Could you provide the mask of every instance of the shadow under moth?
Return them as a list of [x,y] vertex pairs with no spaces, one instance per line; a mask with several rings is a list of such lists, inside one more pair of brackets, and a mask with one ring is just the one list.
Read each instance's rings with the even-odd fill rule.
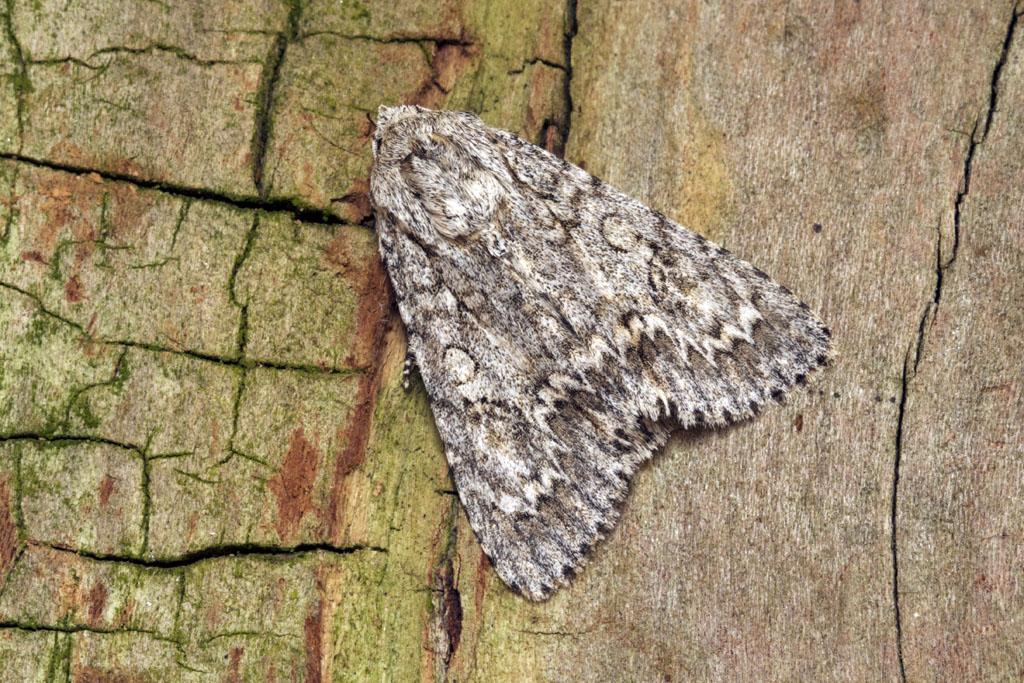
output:
[[829,331],[804,303],[756,268],[560,158],[509,133],[489,127],[472,113],[381,106],[372,142],[374,161],[370,186],[380,248],[460,498],[479,541],[498,575],[513,589],[534,600],[544,599],[578,572],[589,550],[614,527],[633,472],[664,444],[673,428],[719,427],[747,418],[829,360]]

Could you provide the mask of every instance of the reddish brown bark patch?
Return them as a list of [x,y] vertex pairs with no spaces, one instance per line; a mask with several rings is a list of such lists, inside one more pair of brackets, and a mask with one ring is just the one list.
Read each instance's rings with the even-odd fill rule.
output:
[[365,265],[358,260],[354,260],[350,249],[347,231],[343,229],[339,229],[329,244],[324,249],[324,264],[333,271],[349,281],[357,283],[360,288],[363,282]]
[[146,167],[132,159],[113,157],[109,162],[116,172],[122,175],[158,181],[165,180],[165,174],[159,169]]
[[30,207],[31,213],[41,218],[41,223],[33,226],[28,249],[21,253],[22,260],[46,264],[52,263],[56,257],[59,263],[66,259],[67,249],[74,249],[70,272],[65,284],[65,298],[70,303],[78,303],[87,298],[88,280],[81,277],[83,268],[95,252],[98,233],[96,226],[102,201],[103,190],[84,176],[37,169],[27,181],[34,183],[38,190],[33,196],[37,206]]
[[76,665],[72,678],[77,683],[132,683],[143,680],[141,677],[130,675],[119,667],[112,670],[105,670],[93,667],[77,667]]
[[304,641],[307,658],[306,663],[306,683],[321,683],[322,679],[321,667],[323,642],[322,635],[324,612],[323,602],[319,601],[316,613],[307,617],[304,624],[304,631],[305,637]]
[[564,82],[566,75],[564,71],[539,64],[531,71],[527,107],[520,129],[520,134],[524,139],[536,141],[550,151],[561,155],[568,129],[568,111],[557,109],[553,111],[551,104],[551,94],[564,89]]
[[351,419],[347,428],[339,431],[339,440],[343,445],[336,458],[334,478],[328,512],[328,538],[335,543],[341,541],[338,537],[347,496],[346,477],[364,461],[376,395],[379,388],[379,374],[376,370],[361,377],[356,397],[356,404],[351,414]]
[[392,306],[390,289],[386,273],[381,262],[375,258],[367,261],[361,271],[358,285],[359,289],[359,301],[355,313],[355,326],[356,332],[351,353],[343,361],[344,365],[353,369],[372,370],[384,336],[390,323]]
[[28,250],[23,252],[19,255],[22,261],[29,261],[39,263],[43,265],[49,265],[47,260],[38,250]]
[[373,258],[363,267],[358,305],[355,314],[355,336],[352,353],[343,361],[346,366],[368,370],[360,379],[354,406],[349,423],[339,434],[342,451],[337,456],[328,512],[328,537],[336,542],[346,495],[345,478],[364,461],[372,418],[381,383],[380,360],[386,334],[392,319],[393,302],[387,276],[380,261]]
[[67,303],[77,303],[83,300],[84,298],[82,285],[78,275],[72,275],[65,284],[65,295]]
[[474,67],[481,54],[481,49],[476,44],[462,43],[448,43],[440,45],[436,48],[432,62],[432,67],[435,73],[435,80],[438,86],[446,93],[454,87],[462,74]]
[[48,261],[55,255],[59,236],[65,228],[70,228],[75,244],[76,260],[79,260],[78,253],[84,250],[91,252],[93,246],[90,242],[96,239],[96,229],[89,217],[99,207],[101,198],[95,186],[80,176],[41,171],[37,181],[39,185],[38,196],[38,211],[46,218],[41,228],[32,235],[32,252],[40,255],[43,261]]
[[352,183],[351,191],[342,197],[332,200],[332,202],[344,204],[341,216],[346,220],[353,223],[362,223],[371,217],[373,213],[369,193],[369,181],[365,178],[359,178]]
[[229,650],[229,655],[228,680],[232,683],[240,683],[242,679],[240,672],[240,667],[241,659],[244,653],[244,647],[234,647]]
[[409,96],[405,98],[405,104],[410,105],[418,105],[433,109],[441,108],[444,102],[445,94],[443,90],[439,87],[435,78],[432,76],[425,80],[416,91]]
[[[345,478],[365,460],[365,444],[367,440],[367,435],[369,418],[358,420],[357,430],[350,429],[343,433],[343,438],[347,439],[347,443],[338,455],[335,474],[337,478]],[[358,406],[373,406],[373,397],[366,389],[370,384],[365,378],[360,381],[360,386],[357,395]]]
[[303,428],[299,427],[292,434],[289,450],[285,456],[278,471],[268,482],[268,487],[277,499],[278,509],[277,532],[282,541],[290,540],[297,532],[302,519],[313,507],[313,499],[312,494],[319,463],[319,451],[305,437]]
[[371,369],[383,338],[390,324],[392,304],[388,278],[380,260],[374,256],[353,255],[350,246],[350,234],[344,229],[339,231],[324,250],[324,265],[345,279],[357,290],[358,302],[353,316],[355,330],[350,351],[341,363],[346,367],[361,370]]
[[17,553],[18,543],[18,529],[11,513],[11,494],[7,475],[0,478],[0,580],[4,577],[14,560]]
[[105,474],[100,484],[98,492],[100,506],[105,508],[108,503],[109,499],[115,488],[115,479],[108,474]]
[[430,108],[439,108],[444,104],[445,98],[462,74],[474,67],[479,59],[481,52],[478,46],[465,40],[436,44],[431,61],[431,72],[429,77],[423,81],[416,91],[405,98],[405,104],[422,106]]
[[60,265],[66,278],[64,289],[66,301],[73,304],[86,300],[91,286],[95,284],[91,276],[91,266],[100,237],[98,224],[103,221],[106,233],[103,238],[109,243],[124,244],[128,236],[147,235],[154,219],[148,215],[155,200],[154,193],[139,194],[135,186],[127,183],[105,181],[95,173],[81,175],[44,169],[31,169],[25,181],[37,190],[28,196],[33,204],[24,208],[25,214],[34,216],[26,248],[20,255],[23,261],[49,265],[55,262]]
[[89,623],[96,624],[100,622],[107,602],[108,592],[105,586],[102,582],[97,582],[90,590],[87,596],[87,610]]
[[549,122],[544,125],[541,135],[541,141],[543,148],[559,157],[564,157],[565,137],[563,131],[554,123]]

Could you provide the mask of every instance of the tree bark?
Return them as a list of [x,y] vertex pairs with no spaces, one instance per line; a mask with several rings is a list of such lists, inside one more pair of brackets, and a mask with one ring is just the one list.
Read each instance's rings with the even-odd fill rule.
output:
[[[1024,348],[1024,42],[1019,1],[923,6],[906,3],[779,3],[486,1],[149,3],[7,0],[0,8],[0,588],[0,678],[7,680],[373,680],[1004,679],[1024,676],[1024,527]],[[455,496],[422,385],[402,391],[403,333],[378,256],[367,195],[372,123],[379,103],[467,109],[561,155],[770,273],[816,310],[833,330],[837,355],[832,367],[757,419],[726,430],[680,433],[635,479],[620,522],[571,586],[539,605],[511,593],[489,568]]]

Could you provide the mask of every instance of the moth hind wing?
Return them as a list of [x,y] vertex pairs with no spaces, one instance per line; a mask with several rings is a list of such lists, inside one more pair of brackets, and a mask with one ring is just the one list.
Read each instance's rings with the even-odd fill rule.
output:
[[[566,249],[536,249],[533,273],[564,272],[569,268],[592,277],[588,287],[549,292],[550,300],[592,311],[607,339],[618,340],[623,380],[636,383],[638,412],[654,418],[671,419],[683,427],[723,426],[755,415],[768,403],[827,363],[832,354],[828,330],[814,314],[787,289],[726,250],[553,155],[506,133],[497,133],[512,152],[506,156],[509,170],[534,201],[545,206],[549,214],[573,226],[565,231]],[[523,240],[542,244],[545,236],[520,225]],[[615,291],[613,300],[597,298],[603,284]],[[579,261],[566,263],[566,252],[583,254]]]
[[[764,406],[827,365],[832,355],[829,330],[810,310],[787,289],[745,262],[720,249],[716,252],[715,269],[719,276],[709,288],[707,298],[720,303],[713,314],[704,314],[703,328],[706,338],[702,344],[693,340],[670,349],[669,355],[685,361],[674,365],[674,371],[664,373],[674,388],[675,419],[683,426],[722,426],[757,415]],[[676,299],[675,312],[688,309]]]
[[[591,236],[590,261],[600,264],[606,281],[624,283],[623,295],[600,311],[608,337],[617,340],[624,378],[635,383],[638,411],[655,419],[671,419],[683,427],[722,426],[756,415],[762,407],[827,363],[831,356],[829,332],[819,319],[786,288],[724,249],[602,183],[577,201],[593,225],[583,227]],[[607,203],[610,196],[618,210],[603,214],[587,203]],[[593,238],[596,234],[605,237],[604,244]]]
[[[496,573],[509,587],[534,601],[547,599],[557,589],[570,583],[586,563],[590,552],[615,526],[627,494],[632,471],[612,480],[593,478],[570,482],[563,477],[538,496],[529,510],[507,513],[482,504],[486,496],[474,495],[460,496],[471,524]],[[452,469],[457,488],[461,477],[457,466]]]

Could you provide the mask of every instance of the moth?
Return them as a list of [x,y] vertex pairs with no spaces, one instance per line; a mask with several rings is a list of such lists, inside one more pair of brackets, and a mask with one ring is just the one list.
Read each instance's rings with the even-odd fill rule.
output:
[[457,491],[480,545],[504,583],[532,600],[545,599],[577,573],[591,548],[614,527],[635,469],[662,447],[673,429],[723,426],[751,416],[830,359],[829,331],[803,302],[759,270],[564,160],[507,132],[491,128],[471,113],[400,106],[380,109],[372,141],[373,161],[370,189],[380,247],[407,334],[409,350],[419,368]]

